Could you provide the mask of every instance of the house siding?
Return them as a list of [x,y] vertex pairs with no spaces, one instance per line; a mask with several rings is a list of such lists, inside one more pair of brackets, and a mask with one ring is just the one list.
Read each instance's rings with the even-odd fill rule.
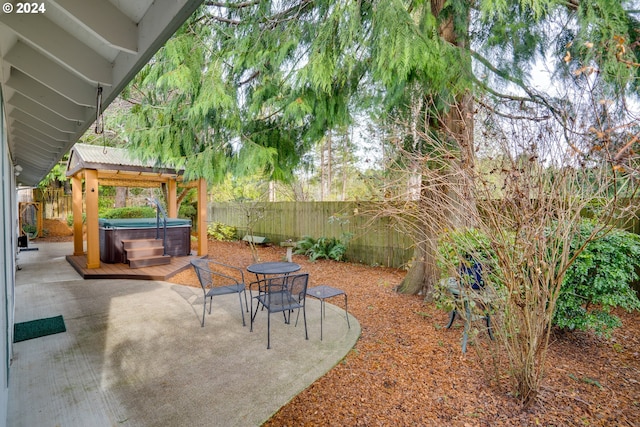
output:
[[2,344],[0,348],[0,357],[2,361],[0,368],[0,425],[6,426],[9,388],[9,375],[12,350],[14,315],[14,300],[16,257],[17,242],[16,237],[17,211],[16,194],[16,177],[7,139],[4,102],[0,91],[0,149],[2,166],[1,167],[2,178],[0,190],[2,194],[0,208],[3,212],[0,230],[3,245],[0,245],[0,261],[2,265],[2,286],[0,286],[0,329],[2,333]]

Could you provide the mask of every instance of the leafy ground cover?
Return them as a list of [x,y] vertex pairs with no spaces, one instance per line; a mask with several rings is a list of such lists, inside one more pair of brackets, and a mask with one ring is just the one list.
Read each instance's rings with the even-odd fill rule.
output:
[[[494,360],[487,351],[486,336],[483,332],[465,355],[461,354],[462,325],[458,320],[452,329],[444,328],[449,314],[423,302],[421,297],[396,294],[393,289],[406,273],[400,270],[323,260],[311,262],[305,257],[294,255],[294,259],[311,278],[311,285],[329,284],[345,290],[349,297],[349,310],[361,323],[362,335],[354,348],[343,361],[282,408],[272,418],[266,426],[389,426],[640,426],[640,313],[617,312],[623,323],[609,341],[587,333],[553,334],[547,362],[544,385],[536,405],[524,412],[509,392],[508,378],[495,378],[490,364],[503,362],[499,358]],[[209,257],[245,267],[253,263],[247,243],[209,241]],[[282,260],[286,248],[271,246],[257,248],[262,261]],[[189,286],[199,286],[194,273],[189,270],[174,276],[173,282]],[[69,239],[51,234],[49,239]]]

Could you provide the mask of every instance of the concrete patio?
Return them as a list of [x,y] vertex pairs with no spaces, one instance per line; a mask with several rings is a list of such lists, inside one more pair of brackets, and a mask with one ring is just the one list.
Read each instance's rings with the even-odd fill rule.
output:
[[352,349],[360,334],[360,324],[350,316],[351,330],[347,326],[344,309],[327,303],[323,338],[320,342],[320,302],[312,298],[307,299],[308,341],[304,339],[304,326],[284,325],[281,316],[272,316],[271,349],[266,349],[266,312],[258,312],[254,332],[249,332],[249,318],[246,312],[247,326],[243,327],[236,294],[215,298],[212,315],[207,314],[204,328],[200,326],[202,294],[200,289],[156,281],[132,280],[83,280],[64,258],[73,251],[71,243],[39,243],[36,251],[21,252],[18,257],[19,270],[16,274],[16,322],[63,315],[67,332],[13,344],[13,357],[9,372],[8,426],[258,426],[296,395],[338,363]]

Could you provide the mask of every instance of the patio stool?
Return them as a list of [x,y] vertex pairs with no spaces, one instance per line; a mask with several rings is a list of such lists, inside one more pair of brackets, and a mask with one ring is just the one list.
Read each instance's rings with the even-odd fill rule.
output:
[[321,323],[321,341],[323,337],[323,318],[325,315],[325,301],[326,299],[341,295],[344,295],[345,305],[345,311],[347,322],[349,329],[350,329],[349,317],[347,307],[347,295],[344,291],[330,286],[324,285],[321,285],[311,288],[307,291],[307,295],[315,298],[320,300],[321,304],[321,313],[320,317]]

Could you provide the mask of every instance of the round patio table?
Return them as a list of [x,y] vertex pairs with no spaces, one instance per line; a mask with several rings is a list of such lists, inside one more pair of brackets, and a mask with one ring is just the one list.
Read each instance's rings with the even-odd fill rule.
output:
[[[254,298],[259,298],[253,296],[252,285],[254,284],[258,284],[258,297],[266,291],[267,275],[287,275],[301,269],[301,265],[291,262],[264,262],[253,264],[247,267],[248,271],[255,274],[258,282],[254,282],[249,285],[249,290],[252,302]],[[258,303],[255,312],[252,316],[252,320],[257,313],[260,303]],[[287,317],[285,313],[285,322],[288,323]],[[262,275],[262,281],[260,278]]]
[[247,267],[248,271],[257,275],[283,275],[295,272],[301,269],[301,266],[298,264],[290,262],[263,262],[259,263],[253,264]]

